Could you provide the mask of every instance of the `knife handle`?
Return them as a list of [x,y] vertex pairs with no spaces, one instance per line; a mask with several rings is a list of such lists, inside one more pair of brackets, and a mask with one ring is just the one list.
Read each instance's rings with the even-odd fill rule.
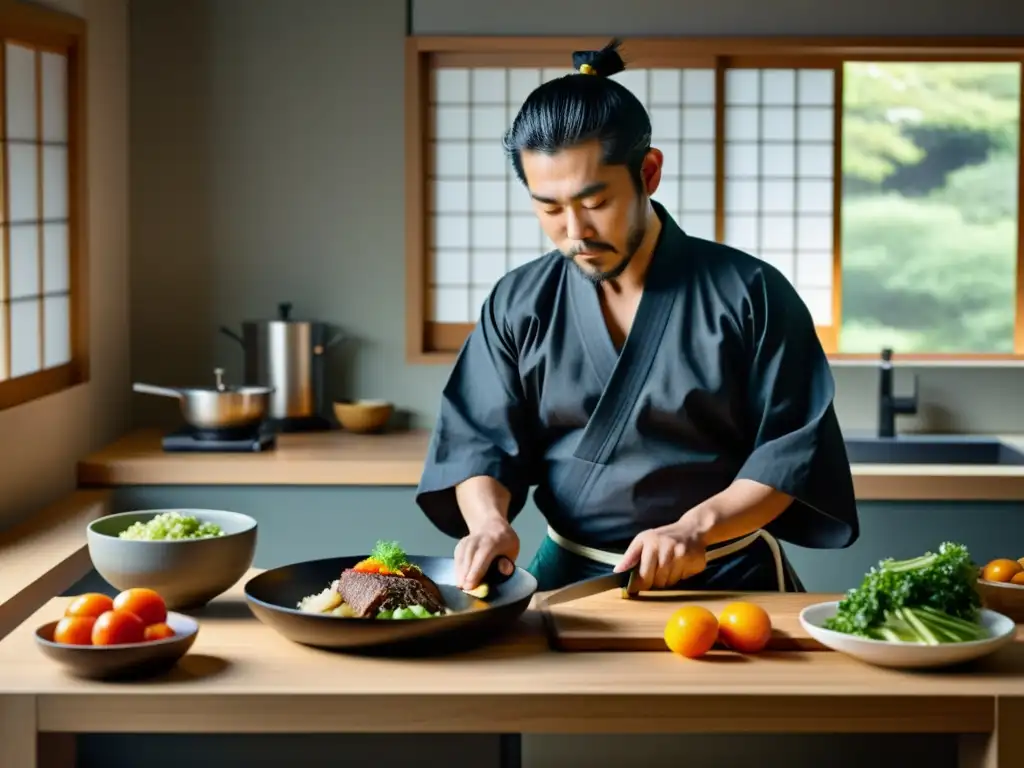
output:
[[622,590],[621,596],[624,598],[629,598],[638,595],[641,591],[638,584],[639,578],[635,567],[628,572],[628,579]]

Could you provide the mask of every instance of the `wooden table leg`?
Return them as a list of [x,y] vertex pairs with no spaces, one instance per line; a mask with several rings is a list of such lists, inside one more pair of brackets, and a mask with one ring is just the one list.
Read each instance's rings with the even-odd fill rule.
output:
[[17,695],[0,695],[0,765],[4,768],[38,768],[37,757],[37,725],[35,696],[19,694]]
[[991,734],[965,734],[960,737],[959,756],[959,768],[1016,768],[1024,765],[1024,729],[1021,724],[1024,717],[1024,697],[1001,697],[995,700],[995,724]]
[[76,735],[72,733],[48,733],[38,733],[37,748],[37,760],[38,768],[76,768],[77,762],[77,748]]
[[519,734],[501,734],[499,737],[499,768],[522,768],[522,736]]

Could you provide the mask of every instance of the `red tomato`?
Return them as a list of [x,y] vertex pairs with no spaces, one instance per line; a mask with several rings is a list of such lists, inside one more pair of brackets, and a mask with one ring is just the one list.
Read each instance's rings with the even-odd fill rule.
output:
[[165,623],[159,623],[146,626],[144,633],[144,640],[149,641],[171,638],[175,636],[173,629]]
[[129,611],[139,617],[146,626],[165,622],[167,617],[167,610],[164,600],[155,590],[144,588],[133,588],[121,592],[113,601],[113,609]]
[[136,614],[123,610],[114,610],[106,612],[96,619],[92,632],[92,645],[115,645],[144,642],[145,624]]
[[99,593],[85,593],[75,598],[68,606],[65,612],[66,617],[79,616],[96,618],[105,612],[114,609],[113,600],[107,595]]
[[76,645],[92,645],[92,633],[96,618],[91,616],[64,616],[57,624],[54,630],[53,640],[57,643]]

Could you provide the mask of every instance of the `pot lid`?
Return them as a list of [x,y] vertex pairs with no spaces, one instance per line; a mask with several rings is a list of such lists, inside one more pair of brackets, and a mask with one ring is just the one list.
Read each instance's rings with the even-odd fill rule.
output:
[[243,321],[248,324],[281,323],[295,323],[318,324],[326,325],[324,321],[297,319],[291,316],[293,306],[291,302],[282,302],[277,305],[278,312],[276,317],[268,319],[258,319]]

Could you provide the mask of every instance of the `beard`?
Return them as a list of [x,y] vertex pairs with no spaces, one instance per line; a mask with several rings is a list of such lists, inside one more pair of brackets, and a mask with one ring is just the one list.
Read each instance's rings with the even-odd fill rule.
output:
[[646,220],[643,214],[645,207],[642,199],[638,208],[637,223],[631,226],[627,236],[623,256],[617,264],[610,269],[602,271],[588,271],[575,261],[575,257],[582,252],[600,252],[619,253],[618,249],[608,243],[600,241],[589,241],[585,240],[578,246],[567,252],[561,251],[562,255],[574,266],[585,279],[595,285],[619,278],[628,267],[643,241],[647,231]]

